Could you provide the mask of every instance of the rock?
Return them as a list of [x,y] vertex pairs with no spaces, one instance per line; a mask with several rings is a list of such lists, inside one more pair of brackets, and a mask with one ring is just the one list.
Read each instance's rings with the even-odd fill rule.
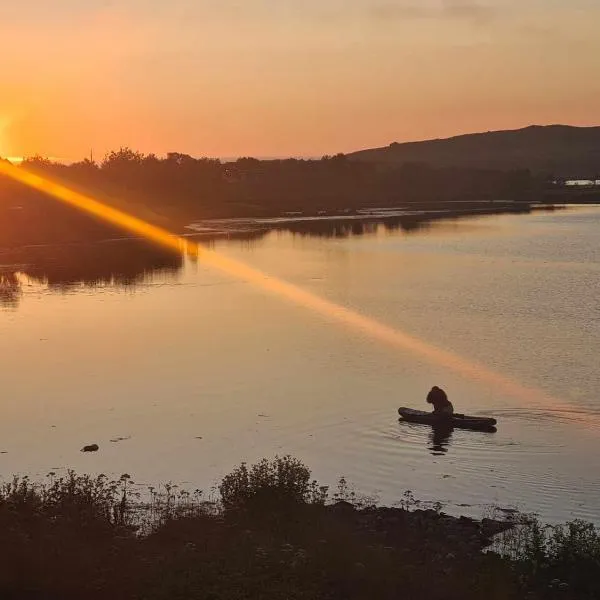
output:
[[99,446],[97,444],[93,444],[91,445],[87,445],[83,447],[81,451],[84,452],[96,452],[99,450]]

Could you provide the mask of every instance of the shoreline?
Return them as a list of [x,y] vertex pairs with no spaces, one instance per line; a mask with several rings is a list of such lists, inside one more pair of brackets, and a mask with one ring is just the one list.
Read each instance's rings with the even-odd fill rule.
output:
[[5,533],[0,542],[0,590],[7,598],[106,598],[168,600],[176,597],[202,600],[252,598],[268,600],[350,600],[414,598],[425,600],[478,600],[489,595],[500,600],[542,600],[591,598],[599,592],[600,531],[584,523],[575,521],[548,531],[538,521],[519,515],[507,520],[452,517],[443,513],[440,506],[432,510],[417,510],[408,492],[398,508],[378,506],[355,495],[342,478],[334,495],[311,479],[310,469],[290,456],[249,465],[241,464],[221,481],[218,500],[204,501],[201,493],[190,496],[170,485],[161,492],[151,492],[152,500],[140,514],[129,474],[116,481],[72,473],[38,486],[21,477],[0,488],[0,523]]
[[522,203],[494,203],[482,202],[483,206],[458,209],[451,207],[443,209],[413,209],[406,207],[347,209],[340,211],[321,211],[317,213],[285,212],[273,217],[235,217],[220,219],[206,219],[196,220],[183,227],[189,232],[182,234],[186,237],[197,237],[208,239],[270,231],[291,229],[291,227],[298,227],[329,223],[333,225],[364,223],[398,224],[400,228],[414,229],[422,225],[440,221],[473,217],[512,214],[530,214],[536,212],[549,212],[568,209],[567,205],[555,204],[550,205]]

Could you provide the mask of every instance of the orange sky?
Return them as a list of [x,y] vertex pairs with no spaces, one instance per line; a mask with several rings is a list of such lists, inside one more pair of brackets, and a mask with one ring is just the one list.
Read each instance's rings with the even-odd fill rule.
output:
[[600,124],[600,4],[595,0],[418,0],[243,0],[120,0],[20,0],[0,11],[0,155],[18,156],[38,153],[69,160],[88,155],[91,147],[100,158],[107,150],[124,145],[159,154],[175,150],[197,155],[222,156],[319,155],[400,141],[450,135],[461,132],[516,127],[536,123]]

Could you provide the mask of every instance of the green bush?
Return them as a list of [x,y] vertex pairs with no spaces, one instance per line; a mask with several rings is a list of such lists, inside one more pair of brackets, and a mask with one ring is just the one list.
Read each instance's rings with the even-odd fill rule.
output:
[[235,468],[232,472],[224,477],[219,487],[222,503],[225,509],[256,507],[267,507],[271,508],[288,506],[292,504],[303,504],[313,503],[324,504],[327,498],[327,487],[319,486],[316,481],[311,479],[311,470],[299,460],[290,456],[278,457],[272,460],[264,459],[249,467],[245,462]]

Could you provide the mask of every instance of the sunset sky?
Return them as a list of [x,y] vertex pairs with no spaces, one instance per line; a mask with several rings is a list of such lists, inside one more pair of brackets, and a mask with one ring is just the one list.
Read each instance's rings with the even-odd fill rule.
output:
[[161,155],[171,150],[210,156],[311,156],[472,131],[519,127],[534,123],[600,124],[600,1],[591,0],[213,0],[1,0],[0,11],[0,155],[15,156],[41,154],[71,160],[125,145]]

